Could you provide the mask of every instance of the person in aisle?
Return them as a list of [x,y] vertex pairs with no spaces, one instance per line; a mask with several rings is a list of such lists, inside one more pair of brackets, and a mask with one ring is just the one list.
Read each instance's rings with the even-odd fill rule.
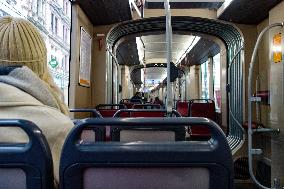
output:
[[[68,116],[69,111],[67,106],[62,100],[62,94],[60,90],[56,85],[53,80],[47,66],[47,51],[45,43],[41,35],[34,25],[28,21],[23,19],[8,16],[0,18],[0,96],[0,119],[25,119],[33,122],[41,129],[47,140],[52,153],[54,168],[55,181],[58,183],[59,179],[59,168],[60,156],[63,145],[67,135],[74,125]],[[0,142],[28,142],[26,136],[18,130],[13,128],[0,128]]]
[[143,102],[142,100],[142,96],[141,92],[136,92],[134,96],[130,99],[130,102],[136,103],[140,103],[139,104]]
[[163,103],[159,98],[160,97],[155,97],[154,103],[152,104],[158,104],[162,106],[162,108],[164,104]]
[[142,94],[140,92],[136,92],[135,95],[130,99],[132,100],[139,99],[137,100],[142,100]]

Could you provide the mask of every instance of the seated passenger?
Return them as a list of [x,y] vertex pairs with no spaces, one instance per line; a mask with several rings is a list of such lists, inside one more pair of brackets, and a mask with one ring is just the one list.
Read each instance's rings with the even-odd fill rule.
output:
[[154,103],[152,104],[158,104],[162,106],[163,106],[163,102],[158,98],[160,97],[155,97]]
[[130,99],[130,102],[136,102],[140,100],[142,101],[142,94],[140,92],[136,92],[134,96]]
[[[39,32],[30,22],[20,18],[2,17],[0,20],[0,105],[0,119],[25,119],[34,122],[43,132],[49,144],[52,153],[54,164],[55,181],[59,181],[59,165],[61,150],[66,137],[73,126],[72,122],[68,116],[68,108],[60,98],[61,94],[60,90],[55,84],[48,70],[47,63],[47,52],[44,40]],[[0,142],[28,142],[24,134],[12,128],[0,128]]]

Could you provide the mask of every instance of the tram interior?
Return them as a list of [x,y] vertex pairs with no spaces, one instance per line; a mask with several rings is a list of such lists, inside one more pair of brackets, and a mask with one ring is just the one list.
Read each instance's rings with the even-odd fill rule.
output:
[[[194,99],[207,98],[215,101],[215,120],[227,136],[232,132],[245,133],[239,149],[233,151],[233,159],[235,163],[235,186],[241,188],[253,188],[248,172],[246,124],[247,120],[247,80],[250,60],[257,37],[266,26],[275,22],[282,22],[283,14],[280,13],[284,5],[278,1],[257,3],[245,1],[236,1],[229,5],[210,4],[218,7],[205,8],[200,5],[196,8],[178,9],[178,3],[171,3],[171,9],[172,16],[186,16],[216,19],[215,11],[217,10],[219,18],[235,24],[242,36],[244,44],[237,61],[243,62],[243,66],[238,68],[232,74],[228,69],[230,61],[240,48],[228,51],[228,44],[221,39],[205,32],[187,31],[178,31],[173,29],[172,55],[173,61],[181,72],[173,84],[173,97],[175,108],[178,101],[185,102]],[[97,21],[95,15],[87,20],[88,11],[83,2],[78,6],[73,6],[77,15],[84,15],[83,12],[87,12],[86,18],[73,19],[75,23],[88,29],[93,35],[94,48],[92,70],[94,74],[92,79],[94,87],[87,89],[79,86],[71,87],[70,102],[71,107],[90,108],[102,102],[118,103],[123,99],[130,99],[138,91],[143,92],[148,101],[157,97],[166,105],[166,69],[167,55],[165,30],[159,31],[151,31],[150,26],[147,31],[123,36],[111,46],[107,47],[108,31],[116,25],[103,25]],[[273,34],[271,32],[265,34],[258,52],[257,63],[253,76],[253,95],[264,94],[263,102],[253,105],[253,116],[254,126],[267,128],[271,128],[269,119],[271,106],[265,96],[272,86],[272,71],[270,67],[271,61],[271,50],[270,46]],[[263,150],[261,158],[254,158],[254,166],[256,177],[269,187],[273,183],[269,180],[279,173],[266,171],[271,165],[271,135],[256,134],[253,141],[253,145]],[[148,2],[148,7],[144,9],[144,18],[149,18],[166,15],[162,5],[157,6],[154,2]],[[100,34],[104,34],[102,45],[112,51],[118,61],[111,60],[112,65],[100,64],[110,57],[107,53],[101,51],[98,46],[97,40],[101,40]],[[230,128],[232,111],[239,116],[239,121],[243,128],[242,131]],[[229,88],[228,83],[231,77],[236,77],[238,81],[229,82],[241,82],[240,87],[231,87],[236,89],[234,96],[230,96],[228,92]],[[102,81],[102,77],[108,72],[97,71],[102,69],[109,70],[107,66],[112,67],[111,81],[106,80]],[[72,91],[76,94],[80,94],[86,97],[85,101],[72,95]],[[104,85],[110,85],[111,89],[105,90],[112,91],[112,95],[104,90]],[[229,104],[232,97],[238,103],[234,106]],[[240,7],[254,7],[255,11],[246,10]],[[133,18],[139,20],[139,16],[133,10]],[[74,73],[74,81],[78,76],[76,72],[77,68],[73,68]],[[79,32],[74,32],[72,36],[76,40]],[[242,71],[240,79],[237,71]],[[82,117],[81,113],[75,116]],[[189,116],[189,111],[184,113]],[[123,32],[132,33],[127,30]],[[204,90],[207,86],[208,92]]]
[[[230,130],[230,113],[233,111],[241,117],[239,119],[243,128],[243,133],[247,132],[246,127],[247,115],[246,101],[247,91],[247,79],[250,60],[257,37],[264,27],[274,22],[281,22],[283,16],[280,12],[282,4],[275,6],[278,2],[258,6],[254,9],[263,10],[263,14],[253,15],[242,9],[240,13],[235,12],[241,7],[235,2],[226,9],[222,5],[218,11],[225,11],[219,17],[235,24],[242,36],[244,41],[240,57],[236,58],[243,63],[243,67],[235,68],[242,71],[242,78],[238,78],[237,71],[229,73],[228,67],[233,56],[239,49],[229,52],[227,43],[218,37],[201,32],[189,31],[189,32],[173,30],[172,55],[173,61],[181,72],[173,84],[173,91],[174,108],[177,108],[177,101],[186,102],[192,99],[200,99],[205,98],[215,100],[215,120],[227,136],[234,131]],[[148,101],[157,97],[166,105],[166,71],[167,55],[165,30],[161,31],[145,31],[138,34],[124,35],[111,47],[107,47],[108,32],[114,25],[96,25],[97,21],[94,17],[89,19],[83,18],[76,20],[77,24],[88,28],[90,33],[93,33],[94,41],[94,48],[92,70],[94,74],[92,79],[95,87],[90,90],[79,86],[70,89],[87,97],[79,100],[70,93],[70,106],[89,108],[106,101],[114,104],[118,103],[123,99],[130,99],[138,91],[143,92]],[[257,67],[254,73],[253,90],[254,95],[271,90],[271,80],[267,79],[272,75],[269,67],[270,57],[269,43],[272,34],[266,34],[259,50]],[[253,144],[263,150],[263,155],[259,158],[254,159],[257,177],[267,186],[272,186],[269,178],[275,177],[269,172],[263,173],[264,169],[269,171],[271,155],[271,135],[256,135]],[[235,186],[242,188],[252,188],[253,184],[249,181],[247,151],[247,136],[244,136],[244,140],[238,149],[233,151],[236,173]],[[269,127],[269,106],[266,100],[253,106],[253,119],[256,126]],[[214,9],[201,9],[172,9],[172,16],[189,16],[215,19]],[[112,60],[112,65],[98,64],[108,58],[108,53],[102,52],[96,44],[100,34],[105,34],[103,39],[105,47],[111,49],[118,62]],[[228,84],[230,77],[235,77],[242,82],[242,87],[237,88],[233,86],[237,91],[233,98],[228,95]],[[144,11],[144,18],[164,16],[163,6],[158,8],[149,8],[150,4]],[[102,73],[97,70],[108,69],[107,66],[112,67],[112,75],[109,82],[105,79],[102,83],[102,76],[108,72]],[[233,110],[229,104],[230,98],[238,99],[235,101],[242,106],[241,110]],[[78,7],[74,6],[78,16],[87,11],[84,7],[84,2]],[[105,84],[110,86],[112,94],[103,92]],[[242,6],[249,6],[247,2],[243,2]],[[75,71],[74,79],[78,78]],[[172,7],[179,4],[172,3]],[[133,16],[137,17],[134,10]],[[189,111],[184,114],[189,116]],[[74,33],[73,38],[77,38]],[[78,113],[76,116],[81,117]],[[231,53],[231,57],[227,54]],[[216,66],[218,71],[216,74]]]
[[[284,119],[283,78],[283,41],[284,1],[248,1],[244,0],[199,2],[183,1],[171,1],[171,28],[167,23],[168,15],[163,2],[151,0],[145,0],[139,8],[134,1],[99,0],[95,1],[90,0],[72,1],[72,17],[69,97],[70,117],[76,125],[67,138],[62,153],[60,168],[60,188],[188,188],[209,189],[234,188],[238,189],[271,188],[279,189],[284,186],[283,143],[283,135],[282,131]],[[82,29],[91,36],[90,76],[88,85],[80,83],[81,61]],[[259,45],[255,60],[256,64],[250,73],[254,48],[258,38],[265,27],[276,23],[283,23],[265,33]],[[167,78],[167,66],[171,63],[171,83]],[[142,96],[135,100],[133,96],[138,92]],[[275,44],[275,39],[280,36],[280,43]],[[250,114],[249,103],[253,103]]]

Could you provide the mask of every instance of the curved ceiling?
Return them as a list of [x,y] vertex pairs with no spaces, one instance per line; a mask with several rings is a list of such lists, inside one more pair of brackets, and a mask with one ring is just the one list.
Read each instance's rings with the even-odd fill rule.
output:
[[[162,34],[158,35],[152,35],[142,36],[141,39],[142,40],[144,44],[144,48],[145,54],[145,62],[146,64],[151,63],[165,63],[167,62],[166,58],[167,54],[166,44],[166,38],[165,34]],[[198,42],[199,38],[199,36],[197,40],[197,37],[190,35],[185,35],[173,34],[172,39],[173,40],[172,45],[172,60],[175,64],[182,60],[185,52],[190,50],[190,46],[191,48]]]
[[[131,74],[131,79],[134,83],[135,84],[142,84],[145,82],[145,85],[152,85],[161,83],[166,77],[166,71],[167,65],[164,63],[150,63],[145,65],[138,65],[133,67]],[[145,81],[141,82],[141,75],[142,71],[144,76]]]
[[[226,46],[242,43],[242,37],[237,28],[228,23],[223,22],[219,21],[202,18],[190,17],[172,17],[172,27],[174,32],[182,34],[189,33],[199,33],[207,35],[211,35],[220,38],[224,42]],[[113,28],[109,33],[107,37],[107,41],[110,46],[114,47],[118,41],[122,38],[130,35],[135,36],[140,36],[144,34],[149,35],[149,33],[161,32],[165,32],[165,17],[159,17],[155,18],[148,18],[144,19],[125,22],[122,23]],[[149,43],[149,51],[148,56],[150,56],[151,50],[155,50],[160,51],[164,56],[164,49],[157,49],[161,47],[155,47],[155,43],[163,43],[161,39],[164,38],[163,34],[160,38],[152,36],[149,37],[145,36],[144,39],[147,46],[147,40]],[[201,53],[199,60],[195,57],[195,61],[198,60],[199,62],[189,61],[191,55],[187,56],[187,60],[186,64],[198,64],[204,57]],[[141,76],[139,77],[134,73],[136,79],[134,79],[136,83],[141,83]],[[200,45],[209,44],[210,42],[202,40]],[[152,61],[156,58],[157,57],[152,57]],[[198,52],[198,49],[194,50]],[[146,59],[147,57],[147,51],[146,53]],[[142,39],[143,42],[143,36]],[[153,41],[153,43],[150,42]]]
[[[182,33],[187,32],[199,33],[207,35],[211,35],[217,37],[223,41],[227,47],[232,47],[237,44],[238,46],[243,44],[243,39],[242,35],[239,30],[230,23],[224,22],[217,20],[213,20],[204,18],[190,17],[176,16],[172,16],[172,28],[175,33],[181,32]],[[120,39],[127,36],[132,35],[143,35],[143,33],[154,32],[165,32],[165,17],[154,17],[150,18],[123,22],[114,27],[108,34],[106,39],[109,46],[113,48]]]
[[120,44],[118,48],[117,47],[116,55],[118,62],[121,65],[125,65],[129,66],[138,65],[140,64],[137,47],[137,44],[135,38],[131,37],[126,39],[121,43]]
[[[186,66],[198,65],[203,63],[208,60],[209,57],[218,54],[220,51],[220,47],[215,42],[210,39],[202,38],[196,36],[188,35],[183,35],[173,34],[173,61],[175,64],[180,63]],[[157,81],[161,82],[165,79],[166,75],[165,69],[158,69],[157,66],[163,64],[166,68],[166,42],[164,33],[159,35],[152,35],[144,36],[140,37],[145,47],[141,49],[145,53],[138,53],[141,57],[137,59],[137,52],[135,57],[132,57],[132,64],[128,64],[129,66],[134,65],[140,65],[139,59],[142,60],[145,58],[145,61],[140,61],[146,63],[146,67],[152,67],[149,65],[153,64],[154,69],[146,69],[146,72],[143,74],[147,81],[150,80],[154,80],[154,84]],[[131,79],[134,84],[142,84],[141,77],[141,69],[145,67],[142,64],[139,70],[134,70],[131,75]],[[121,51],[121,47],[125,47],[122,52],[129,52],[126,54],[124,59],[129,57],[133,50],[132,48],[136,49],[136,45],[130,46],[121,46],[121,44],[117,50]],[[119,53],[118,60],[119,58],[121,53]],[[155,67],[156,63],[158,65]]]
[[186,56],[181,63],[184,65],[188,66],[197,65],[201,64],[208,60],[209,57],[213,57],[214,56],[220,52],[220,48],[219,45],[212,40],[210,39],[201,38],[199,41],[191,50]]
[[[244,43],[243,37],[239,29],[231,24],[217,20],[212,20],[203,18],[189,17],[182,17],[172,17],[171,23],[173,31],[182,33],[189,32],[200,33],[217,37],[222,40],[227,48],[227,65],[231,65],[230,69],[227,69],[227,74],[235,77],[228,77],[227,86],[230,91],[227,91],[229,106],[227,106],[232,108],[229,117],[228,141],[230,146],[233,151],[242,145],[243,137],[243,128],[239,126],[243,121],[243,88],[243,59],[244,54],[242,50]],[[114,48],[117,41],[123,37],[130,35],[140,35],[149,32],[154,32],[165,31],[166,27],[166,21],[165,17],[150,18],[130,21],[121,23],[112,29],[107,36],[106,42],[108,46]]]

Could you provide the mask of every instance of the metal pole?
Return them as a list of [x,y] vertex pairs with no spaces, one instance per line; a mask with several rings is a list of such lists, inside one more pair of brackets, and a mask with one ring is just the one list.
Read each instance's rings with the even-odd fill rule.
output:
[[111,67],[110,69],[111,61],[111,56],[109,52],[110,51],[107,51],[106,56],[106,83],[105,93],[106,95],[105,99],[105,103],[107,103],[107,104],[111,102],[111,96],[112,92],[111,87],[112,87],[111,78]]
[[[107,97],[107,103],[116,102],[118,101],[118,94],[119,88],[118,90],[119,82],[118,76],[119,78],[119,64],[115,54],[114,55],[109,47],[106,48],[106,49],[108,53],[107,56],[108,57],[110,57],[106,60],[108,61],[107,65],[109,66],[108,68],[109,72],[107,73],[109,81],[109,83],[110,87],[108,88]],[[116,67],[116,82],[117,82],[115,86],[116,88],[116,95],[115,93],[116,100],[113,99],[113,83],[113,77],[115,77],[113,73],[113,62],[115,63]]]
[[248,82],[248,151],[249,167],[249,171],[251,178],[259,188],[266,189],[270,189],[270,188],[263,186],[255,177],[253,171],[252,156],[253,154],[257,154],[258,150],[252,148],[252,137],[253,133],[252,126],[252,103],[253,99],[251,91],[252,91],[252,78],[255,61],[259,45],[262,38],[265,33],[269,30],[274,27],[283,27],[284,24],[282,23],[277,23],[270,25],[263,29],[263,30],[258,37],[254,49],[251,60],[250,64]]
[[171,18],[171,14],[170,9],[169,0],[165,0],[164,3],[166,18],[166,33],[167,51],[167,92],[166,105],[166,109],[168,113],[172,112],[173,102],[173,85],[171,81],[170,80],[170,65],[172,61],[172,35]]
[[109,48],[106,48],[106,49],[109,53],[112,58],[113,58],[115,63],[119,66],[119,63],[116,57]]

